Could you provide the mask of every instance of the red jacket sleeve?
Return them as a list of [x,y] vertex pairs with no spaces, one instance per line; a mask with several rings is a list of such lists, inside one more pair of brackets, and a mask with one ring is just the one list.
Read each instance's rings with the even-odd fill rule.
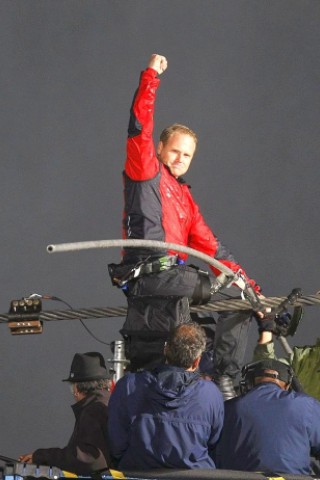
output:
[[156,96],[156,91],[159,85],[160,81],[156,76],[158,72],[148,67],[141,75],[139,86],[135,94],[130,113],[130,119],[128,131],[127,150],[127,156],[125,164],[125,173],[133,180],[140,181],[152,178],[159,172],[159,163],[156,154],[153,140],[154,114],[154,107]]
[[[234,257],[228,248],[220,242],[206,223],[203,218],[198,207],[194,202],[194,214],[192,224],[189,232],[188,245],[189,246],[206,254],[214,258],[219,261],[234,272],[241,272],[252,286],[256,292],[260,292],[261,288],[254,280],[249,278],[244,270]],[[221,272],[210,264],[210,268],[217,277]]]

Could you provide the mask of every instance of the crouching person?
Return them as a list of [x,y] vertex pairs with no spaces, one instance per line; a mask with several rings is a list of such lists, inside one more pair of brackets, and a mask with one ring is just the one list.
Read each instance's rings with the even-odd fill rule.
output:
[[162,468],[188,469],[201,468],[215,468],[213,457],[214,449],[222,429],[224,413],[224,404],[222,395],[213,382],[202,379],[198,372],[198,366],[206,344],[206,338],[203,329],[195,323],[181,324],[171,332],[165,346],[166,364],[149,371],[128,374],[118,381],[110,399],[108,426],[111,452],[115,467],[121,470],[144,470]]

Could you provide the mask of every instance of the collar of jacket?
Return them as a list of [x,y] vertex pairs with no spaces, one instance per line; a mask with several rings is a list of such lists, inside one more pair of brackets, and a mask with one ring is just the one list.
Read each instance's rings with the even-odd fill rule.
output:
[[86,397],[72,405],[71,406],[72,409],[76,418],[78,417],[82,410],[90,404],[96,402],[100,402],[106,405],[107,405],[110,397],[110,392],[109,392],[105,390],[99,390],[99,391],[88,394]]
[[192,187],[188,184],[187,183],[182,176],[180,177],[174,177],[171,172],[167,165],[163,164],[160,160],[159,162],[169,173],[177,182],[183,185],[186,185],[190,190],[191,188]]

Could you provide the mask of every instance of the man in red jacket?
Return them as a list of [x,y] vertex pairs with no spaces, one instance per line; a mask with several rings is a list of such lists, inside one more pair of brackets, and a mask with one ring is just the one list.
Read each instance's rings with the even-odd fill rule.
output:
[[[164,129],[156,149],[153,140],[153,119],[156,91],[160,82],[159,77],[167,68],[167,60],[163,55],[152,54],[146,70],[142,72],[139,85],[132,103],[127,142],[127,157],[123,174],[125,205],[123,219],[123,238],[156,240],[190,247],[218,260],[234,272],[241,272],[257,293],[261,288],[246,276],[244,271],[226,247],[222,245],[205,222],[190,192],[190,188],[182,177],[188,170],[196,149],[197,135],[185,125],[175,124]],[[128,314],[122,333],[126,341],[127,353],[133,371],[143,368],[150,368],[163,358],[163,346],[169,330],[176,324],[190,321],[189,300],[193,304],[207,303],[211,299],[212,283],[208,274],[185,264],[186,254],[164,250],[153,250],[149,248],[125,248],[121,265],[110,264],[109,270],[113,283],[124,289],[128,299]],[[239,372],[245,347],[250,318],[247,312],[224,315],[224,320],[218,321],[215,343],[214,374],[217,379],[223,376],[233,378]],[[220,273],[214,267],[210,266],[214,274]]]

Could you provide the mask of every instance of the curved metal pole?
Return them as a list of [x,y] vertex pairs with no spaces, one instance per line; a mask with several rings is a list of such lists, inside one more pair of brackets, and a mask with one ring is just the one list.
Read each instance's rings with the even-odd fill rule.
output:
[[286,338],[282,336],[277,336],[278,340],[286,354],[288,355],[292,355],[293,353],[293,351]]
[[212,257],[197,250],[184,246],[160,241],[137,239],[117,239],[113,240],[87,241],[81,242],[65,243],[48,245],[46,250],[50,253],[85,250],[86,249],[110,248],[115,247],[119,247],[123,248],[126,247],[139,248],[143,247],[163,250],[163,249],[176,251],[188,254],[197,258],[212,266],[216,267],[218,270],[230,276],[235,276],[235,273],[230,269],[220,262]]

